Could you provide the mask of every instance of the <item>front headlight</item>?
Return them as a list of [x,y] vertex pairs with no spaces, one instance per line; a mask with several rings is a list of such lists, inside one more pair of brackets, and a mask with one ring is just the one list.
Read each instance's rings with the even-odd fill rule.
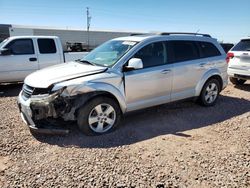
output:
[[31,100],[35,102],[36,101],[40,101],[49,102],[54,100],[67,88],[65,87],[62,88],[56,91],[52,91],[51,94],[34,95],[31,96]]

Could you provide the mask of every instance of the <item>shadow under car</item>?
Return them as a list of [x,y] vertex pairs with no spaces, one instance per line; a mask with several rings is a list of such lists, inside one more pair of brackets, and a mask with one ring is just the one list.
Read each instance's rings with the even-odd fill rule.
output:
[[128,145],[163,135],[172,134],[179,136],[188,137],[192,136],[180,132],[213,125],[250,111],[250,101],[241,98],[237,98],[226,96],[220,96],[215,106],[211,107],[203,107],[191,102],[178,102],[170,104],[167,104],[138,111],[126,115],[122,124],[118,129],[108,134],[97,136],[86,136],[81,133],[77,127],[76,123],[69,123],[68,126],[71,132],[65,136],[35,135],[36,139],[42,142],[63,147],[69,147],[73,146],[83,148],[107,148]]

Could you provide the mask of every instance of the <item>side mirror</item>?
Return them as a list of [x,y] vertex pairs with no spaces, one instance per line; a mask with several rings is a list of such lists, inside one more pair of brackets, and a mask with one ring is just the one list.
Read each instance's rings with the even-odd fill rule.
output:
[[143,68],[143,63],[141,59],[137,58],[133,58],[128,61],[128,65],[124,67],[125,69],[125,71],[134,70]]
[[6,48],[4,48],[0,50],[1,55],[11,55],[11,50]]

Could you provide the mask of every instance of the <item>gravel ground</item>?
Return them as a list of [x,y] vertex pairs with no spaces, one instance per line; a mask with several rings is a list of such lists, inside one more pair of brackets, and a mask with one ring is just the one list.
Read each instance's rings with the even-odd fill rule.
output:
[[74,124],[69,125],[72,131],[66,136],[32,135],[20,118],[16,103],[16,97],[22,85],[0,86],[0,187],[123,187],[250,187],[250,83],[239,88],[229,85],[223,92],[216,106],[205,108],[191,102],[175,103],[152,108],[130,114],[126,116],[122,126],[114,132],[103,136],[89,137],[82,135]]

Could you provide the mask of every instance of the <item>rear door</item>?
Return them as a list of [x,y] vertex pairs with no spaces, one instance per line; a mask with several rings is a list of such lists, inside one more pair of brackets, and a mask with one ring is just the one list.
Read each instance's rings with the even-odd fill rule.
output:
[[174,40],[172,41],[168,41],[168,52],[169,62],[173,64],[173,83],[171,99],[173,101],[191,97],[195,96],[195,89],[198,83],[201,79],[204,74],[210,69],[215,68],[218,58],[221,54],[217,48],[211,43],[207,42],[203,42],[184,40]]
[[0,81],[3,82],[8,82],[23,81],[26,76],[31,73],[37,70],[38,66],[37,55],[35,54],[34,43],[32,39],[15,39],[3,47],[10,49],[11,53],[11,55],[4,55],[0,56]]
[[39,68],[40,69],[57,64],[61,63],[64,61],[62,60],[63,54],[60,53],[62,53],[57,46],[57,45],[54,39],[44,38],[38,38],[36,42],[37,42],[38,50]]

